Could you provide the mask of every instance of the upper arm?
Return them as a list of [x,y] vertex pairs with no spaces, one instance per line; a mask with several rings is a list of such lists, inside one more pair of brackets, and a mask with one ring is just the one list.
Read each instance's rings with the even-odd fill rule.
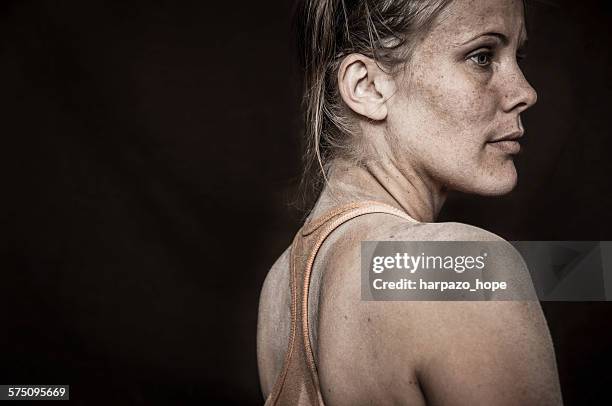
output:
[[[349,394],[359,400],[386,398],[400,403],[409,400],[415,402],[423,401],[430,405],[559,405],[561,401],[554,351],[544,316],[537,301],[360,301],[360,263],[358,253],[333,264],[333,271],[326,275],[319,327],[320,375],[322,386],[330,400],[346,399]],[[428,241],[489,241],[498,243],[498,252],[487,271],[494,275],[504,275],[523,281],[525,288],[533,287],[523,260],[513,247],[499,237],[478,228],[456,223],[426,225],[406,232],[392,232],[397,240]]]
[[[552,343],[544,316],[537,300],[508,301],[418,302],[392,302],[381,316],[385,321],[381,327],[386,330],[381,336],[386,337],[384,345],[390,348],[396,357],[409,361],[412,371],[417,377],[427,403],[431,405],[558,405],[562,403]],[[517,283],[516,289],[533,289],[527,268],[521,256],[511,245],[495,235],[474,227],[452,223],[452,232],[446,236],[448,240],[467,241],[491,241],[498,244],[495,259],[486,271],[497,277],[504,277]]]
[[416,355],[416,374],[429,405],[557,405],[562,404],[552,343],[538,302],[500,302],[432,302],[428,309],[424,309],[419,321],[411,327],[423,333],[428,339],[426,343],[422,343],[422,353]]

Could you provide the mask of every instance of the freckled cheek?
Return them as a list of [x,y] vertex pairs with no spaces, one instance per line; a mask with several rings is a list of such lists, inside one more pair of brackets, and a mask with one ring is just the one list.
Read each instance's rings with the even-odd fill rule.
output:
[[[406,100],[408,101],[408,108],[416,114],[419,124],[430,136],[439,149],[454,149],[453,155],[460,154],[474,155],[482,148],[489,135],[490,128],[495,116],[495,104],[490,93],[482,83],[461,71],[455,66],[449,67],[442,64],[429,65],[430,70],[420,69],[411,86],[407,88]],[[431,66],[440,68],[431,70]]]
[[454,133],[457,141],[465,141],[469,144],[480,144],[486,140],[489,136],[489,132],[492,127],[495,116],[495,106],[494,102],[485,91],[471,87],[464,87],[450,84],[445,93],[440,93],[437,98],[437,107],[440,119],[444,121],[444,126]]
[[446,121],[448,125],[454,128],[471,128],[475,129],[480,126],[488,126],[491,120],[494,116],[494,104],[486,90],[474,85],[470,81],[456,77],[455,80],[446,81],[439,83],[431,89],[431,99],[433,103],[432,107],[438,111],[440,118]]
[[435,115],[439,121],[437,125],[439,130],[437,143],[440,150],[444,150],[447,155],[455,157],[455,161],[465,168],[486,166],[490,159],[490,152],[486,147],[486,142],[490,137],[490,127],[495,114],[480,97],[477,92],[466,92],[461,89],[453,88],[461,91],[441,93],[435,98],[436,102],[431,107],[437,111]]

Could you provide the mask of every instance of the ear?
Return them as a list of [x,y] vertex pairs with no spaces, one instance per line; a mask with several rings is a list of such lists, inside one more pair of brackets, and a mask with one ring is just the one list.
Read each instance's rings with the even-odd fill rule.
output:
[[355,54],[347,55],[342,61],[338,71],[338,84],[340,93],[343,100],[353,111],[372,120],[378,121],[383,120],[387,117],[388,112],[387,105],[387,101],[392,95],[395,90],[395,83],[391,75],[382,70],[374,60],[361,54]]

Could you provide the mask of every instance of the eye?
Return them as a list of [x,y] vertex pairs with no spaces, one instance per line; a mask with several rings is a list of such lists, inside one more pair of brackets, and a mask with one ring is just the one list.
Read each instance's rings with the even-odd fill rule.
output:
[[486,67],[490,65],[491,64],[492,54],[490,51],[481,51],[477,53],[470,56],[469,59],[471,60],[477,65],[481,67]]

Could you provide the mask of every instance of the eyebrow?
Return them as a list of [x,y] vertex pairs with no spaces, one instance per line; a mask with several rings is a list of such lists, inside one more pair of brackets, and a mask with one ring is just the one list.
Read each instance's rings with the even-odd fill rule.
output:
[[[499,39],[503,45],[507,45],[509,42],[509,38],[505,34],[497,32],[491,31],[493,32],[487,32],[479,34],[464,42],[459,44],[459,46],[465,45],[479,38],[487,36],[491,36],[495,37]],[[527,44],[527,38],[525,35],[520,42],[519,48],[524,48]]]

